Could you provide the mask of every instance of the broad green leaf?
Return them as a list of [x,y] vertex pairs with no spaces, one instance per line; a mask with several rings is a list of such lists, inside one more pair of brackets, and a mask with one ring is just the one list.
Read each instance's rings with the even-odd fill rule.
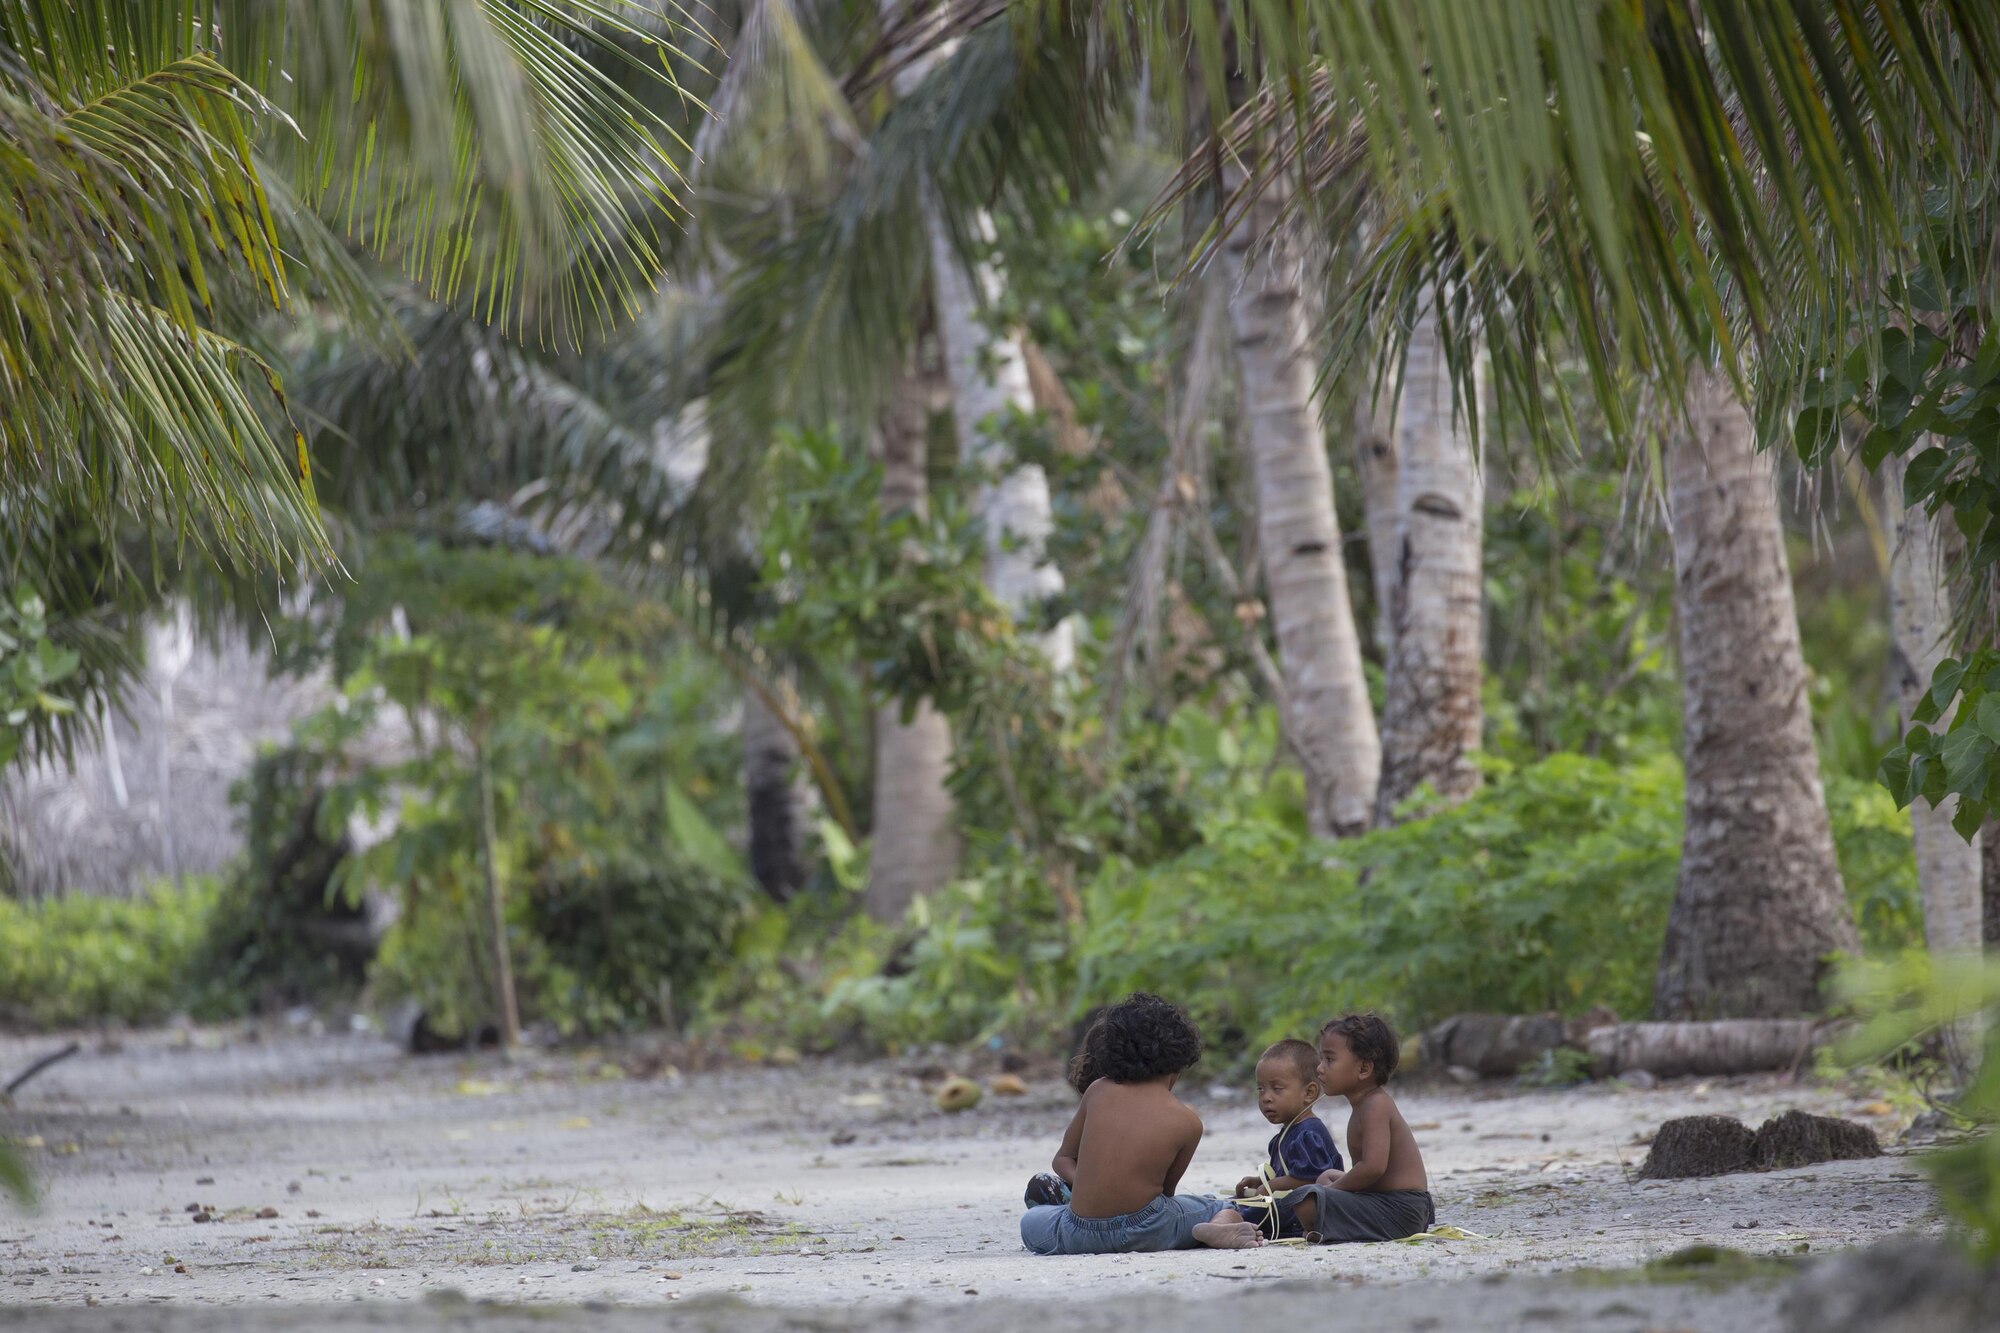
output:
[[1986,822],[1987,806],[1981,801],[1961,798],[1953,815],[1952,827],[1969,844],[1975,839]]
[[1898,809],[1906,808],[1910,803],[1914,794],[1911,788],[1912,770],[1912,757],[1906,748],[1899,746],[1887,752],[1880,761],[1877,774],[1879,783],[1895,798]]
[[1956,695],[1966,671],[1966,664],[1952,658],[1947,658],[1935,669],[1927,698],[1940,711],[1949,707],[1952,700]]
[[1944,448],[1934,446],[1923,451],[1910,460],[1904,478],[1904,505],[1910,507],[1921,504],[1937,490],[1951,470],[1953,463],[1952,457]]
[[2000,745],[2000,696],[1990,692],[1981,693],[1975,712],[1974,721],[1978,730]]
[[728,882],[741,883],[748,879],[742,858],[677,784],[668,781],[666,785],[669,828],[676,845],[691,861]]
[[1960,727],[1947,734],[1939,749],[1944,765],[1947,791],[1965,797],[1978,797],[1985,790],[1987,765],[1996,748],[1994,742],[1974,727]]

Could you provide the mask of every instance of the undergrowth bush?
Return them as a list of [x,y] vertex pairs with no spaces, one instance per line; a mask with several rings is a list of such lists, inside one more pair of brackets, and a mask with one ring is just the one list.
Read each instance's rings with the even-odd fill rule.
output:
[[[1163,992],[1186,1004],[1203,1024],[1217,1059],[1314,1028],[1327,1014],[1349,1007],[1379,1008],[1408,1028],[1463,1010],[1577,1013],[1601,1004],[1628,1018],[1646,1016],[1677,871],[1682,813],[1681,768],[1669,754],[1623,764],[1564,753],[1518,769],[1497,764],[1482,792],[1460,806],[1340,844],[1307,837],[1296,774],[1280,768],[1256,788],[1216,785],[1186,852],[1145,865],[1110,855],[1083,886],[1083,924],[1066,924],[1045,880],[1028,857],[1003,858],[916,906],[900,929],[865,922],[822,900],[763,912],[738,936],[733,964],[716,975],[705,1000],[712,1028],[774,1036],[810,1050],[846,1043],[893,1048],[1005,1038],[1048,1045],[1078,1014],[1136,988]],[[1847,887],[1870,952],[1893,952],[1918,940],[1921,920],[1906,815],[1876,786],[1838,778],[1828,784],[1829,808]]]
[[[1307,1030],[1329,1013],[1351,1007],[1378,1007],[1410,1027],[1461,1011],[1577,1013],[1601,1004],[1630,1019],[1649,1013],[1660,944],[1675,889],[1682,821],[1682,782],[1678,762],[1665,755],[1621,767],[1569,753],[1516,770],[1497,772],[1473,799],[1439,814],[1338,844],[1310,842],[1285,829],[1224,814],[1204,828],[1201,848],[1163,865],[1106,872],[1091,889],[1079,969],[1079,1003],[1100,1002],[1134,988],[1168,989],[1217,1030],[1256,1043]],[[1844,778],[1828,784],[1829,807],[1847,886],[1870,950],[1893,951],[1917,940],[1921,921],[1907,819],[1880,788]]]
[[208,879],[193,879],[182,890],[163,884],[131,899],[77,895],[27,902],[0,897],[0,1021],[31,1026],[58,1027],[114,1020],[135,1023],[158,1021],[185,1010],[212,1016],[225,1001],[197,963],[218,899],[217,885]]
[[[1928,1048],[1939,1034],[1951,1030],[1979,1047],[1964,1053],[1967,1078],[1955,1094],[1933,1106],[1966,1135],[1920,1154],[1919,1162],[1937,1188],[1941,1208],[1960,1226],[1975,1252],[1986,1262],[2000,1261],[2000,961],[1972,956],[1935,960],[1918,948],[1887,961],[1871,961],[1842,969],[1839,979],[1842,995],[1867,1021],[1841,1044],[1840,1057],[1853,1063],[1869,1062]],[[1942,1084],[1956,1081],[1954,1071],[1935,1070]]]

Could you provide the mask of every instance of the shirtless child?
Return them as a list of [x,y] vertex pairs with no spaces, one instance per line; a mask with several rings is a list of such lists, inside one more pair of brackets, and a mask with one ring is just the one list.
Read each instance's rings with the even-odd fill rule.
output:
[[1194,1231],[1226,1206],[1214,1196],[1176,1196],[1175,1191],[1202,1137],[1200,1117],[1171,1094],[1179,1075],[1199,1060],[1201,1037],[1184,1011],[1157,996],[1138,992],[1106,1011],[1091,1032],[1089,1045],[1100,1076],[1088,1086],[1052,1163],[1054,1174],[1071,1187],[1068,1202],[1029,1206],[1020,1223],[1024,1246],[1038,1254],[1083,1254],[1164,1250],[1194,1247]]
[[[1385,1087],[1395,1071],[1399,1052],[1395,1033],[1383,1019],[1373,1014],[1353,1014],[1327,1023],[1320,1032],[1318,1075],[1327,1095],[1347,1097],[1351,1108],[1348,1129],[1350,1168],[1323,1171],[1314,1184],[1294,1191],[1285,1199],[1309,1241],[1328,1243],[1396,1240],[1425,1231],[1435,1224],[1434,1208],[1422,1159],[1412,1132]],[[1199,1244],[1222,1248],[1252,1247],[1265,1242],[1260,1229],[1233,1209],[1226,1209],[1192,1231]]]

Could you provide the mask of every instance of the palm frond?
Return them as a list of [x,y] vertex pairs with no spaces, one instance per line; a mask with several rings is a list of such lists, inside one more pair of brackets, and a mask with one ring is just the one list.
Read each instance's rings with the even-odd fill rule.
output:
[[659,333],[651,322],[630,328],[616,347],[594,348],[587,358],[542,354],[472,316],[406,294],[397,302],[403,349],[382,349],[337,324],[322,327],[296,353],[298,410],[314,426],[312,449],[327,508],[360,522],[410,515],[424,508],[482,502],[511,503],[530,486],[549,510],[586,505],[621,538],[627,525],[637,525],[648,538],[692,484],[701,464],[695,442],[658,411]]
[[8,295],[9,316],[0,333],[0,493],[21,512],[59,501],[66,490],[87,497],[99,518],[163,517],[177,539],[221,560],[275,560],[292,551],[321,550],[303,453],[268,424],[278,400],[267,366],[207,326],[216,269],[245,273],[273,304],[283,292],[283,263],[276,227],[250,148],[251,118],[263,104],[256,94],[208,56],[161,35],[135,8],[121,25],[66,23],[54,8],[9,0],[0,4],[0,175],[13,191],[14,205],[0,212],[0,290]]
[[219,0],[185,7],[212,15],[222,58],[288,115],[298,132],[271,136],[264,145],[311,201],[349,235],[399,266],[435,300],[468,300],[487,317],[546,339],[571,341],[634,316],[661,270],[666,235],[683,211],[678,182],[687,141],[633,82],[639,79],[691,97],[679,84],[674,41],[702,31],[688,11],[629,0],[456,0],[448,5],[379,0],[327,5],[314,0]]
[[[1516,410],[1537,411],[1518,393],[1550,346],[1562,342],[1586,356],[1601,393],[1646,376],[1674,400],[1688,364],[1719,354],[1732,374],[1756,377],[1766,434],[1781,420],[1803,374],[1846,348],[1859,292],[1884,293],[1921,245],[1921,212],[1948,199],[1982,196],[1992,185],[2000,88],[2000,10],[1976,0],[1833,0],[1817,5],[1748,0],[1632,5],[1612,0],[1308,0],[1303,5],[1234,7],[1223,24],[1208,6],[1082,7],[1052,1],[1022,7],[1022,19],[1082,37],[1089,25],[1120,30],[1192,99],[1242,109],[1218,143],[1247,143],[1257,128],[1283,126],[1292,170],[1310,184],[1331,143],[1354,148],[1348,174],[1366,174],[1392,252],[1372,275],[1393,285],[1363,302],[1401,306],[1442,277],[1477,283],[1470,307],[1501,317],[1465,321],[1459,332],[1514,364],[1500,386]],[[1191,177],[1213,173],[1223,154],[1189,148]],[[1247,82],[1256,96],[1231,100],[1231,82]],[[1469,341],[1454,360],[1470,367]]]
[[695,143],[699,182],[705,187],[760,200],[780,195],[814,201],[825,198],[863,149],[863,135],[851,106],[821,57],[791,0],[755,0],[728,60]]
[[917,331],[917,307],[927,282],[928,250],[923,218],[925,191],[936,190],[961,250],[975,249],[973,216],[994,207],[1040,222],[1103,171],[1109,130],[1123,105],[1124,72],[1092,53],[1049,42],[1024,48],[1019,31],[1003,22],[985,22],[963,35],[920,84],[883,110],[869,137],[866,153],[839,194],[822,209],[773,217],[764,236],[745,243],[725,291],[710,379],[711,414],[719,449],[703,486],[731,488],[781,419],[815,420],[866,429]]

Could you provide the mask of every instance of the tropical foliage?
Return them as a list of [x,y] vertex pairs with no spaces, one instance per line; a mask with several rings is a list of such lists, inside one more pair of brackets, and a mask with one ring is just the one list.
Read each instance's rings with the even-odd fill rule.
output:
[[[0,281],[15,312],[0,337],[0,756],[60,754],[129,677],[147,607],[168,594],[257,625],[286,669],[324,671],[337,693],[242,788],[248,849],[222,890],[0,915],[26,962],[0,963],[0,999],[39,1022],[365,989],[454,1038],[520,1017],[563,1034],[683,1020],[742,1044],[890,1047],[986,1039],[1047,1043],[1093,1004],[1136,986],[1173,990],[1230,1046],[1299,1031],[1332,1006],[1373,1004],[1416,1026],[1456,1009],[1646,1012],[1678,864],[1683,794],[1672,572],[1655,517],[1691,374],[1719,361],[1784,458],[1815,715],[1848,908],[1883,958],[1921,937],[1906,804],[1955,794],[1969,835],[2000,797],[2000,658],[1981,643],[2000,538],[2000,375],[1987,278],[2000,14],[1975,0],[1413,3],[889,5],[748,0],[685,13],[668,0],[0,2]],[[1484,790],[1457,804],[1420,789],[1388,827],[1336,842],[1311,838],[1269,618],[1275,614],[1246,439],[1261,410],[1227,344],[1217,250],[1275,212],[1312,338],[1339,531],[1368,537],[1312,553],[1360,592],[1335,613],[1392,627],[1399,597],[1349,438],[1397,400],[1406,341],[1431,315],[1484,458],[1483,615],[1459,626],[1485,652]],[[1879,571],[1847,557],[1884,544],[1866,468],[1907,453],[1907,498],[1954,516],[1968,553],[1950,567],[1968,640],[1881,771],[1895,799],[1852,781],[1883,749]],[[894,921],[855,910],[883,829],[867,824],[883,706],[924,702],[950,725],[959,877]],[[816,796],[797,799],[808,890],[778,907],[751,892],[737,749],[745,694],[776,717]],[[986,590],[983,566],[1009,543],[979,529],[987,448],[1046,474],[1065,595],[1019,626]],[[954,359],[1019,368],[1036,408],[967,423],[932,392]],[[890,410],[925,459],[925,506],[887,504],[879,446]],[[331,915],[381,932],[352,966],[305,966]],[[1080,644],[1071,669],[1034,646],[1059,617]],[[1397,664],[1385,631],[1362,669],[1378,699]],[[1991,1222],[1991,1191],[1950,1184],[1962,1217]],[[969,278],[975,313],[939,299]]]
[[470,299],[490,317],[559,337],[626,316],[657,273],[678,205],[671,132],[640,97],[597,71],[604,62],[668,83],[675,31],[657,9],[620,0],[493,0],[441,9],[384,0],[352,5],[184,0],[71,4],[10,0],[0,7],[0,135],[8,144],[3,177],[17,203],[0,222],[0,278],[16,315],[0,333],[0,473],[10,525],[75,506],[107,530],[132,522],[216,560],[267,564],[325,558],[309,461],[256,317],[311,295],[380,325],[343,235],[403,268],[441,300]]

